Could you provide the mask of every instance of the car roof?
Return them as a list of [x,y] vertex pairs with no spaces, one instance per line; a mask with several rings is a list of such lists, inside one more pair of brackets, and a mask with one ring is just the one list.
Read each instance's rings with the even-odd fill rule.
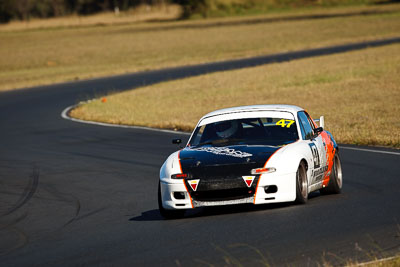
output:
[[295,114],[300,111],[301,111],[305,110],[297,106],[291,105],[251,105],[249,106],[241,106],[222,109],[211,112],[203,116],[201,120],[205,118],[222,115],[226,114],[243,112],[254,111],[286,111]]

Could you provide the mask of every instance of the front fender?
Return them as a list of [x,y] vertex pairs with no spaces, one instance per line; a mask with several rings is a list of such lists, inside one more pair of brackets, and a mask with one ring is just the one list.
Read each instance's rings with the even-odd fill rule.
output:
[[281,175],[285,175],[287,174],[296,172],[298,168],[301,161],[305,160],[308,167],[312,160],[313,160],[310,148],[304,141],[301,140],[294,143],[285,146],[280,149],[273,155],[271,157],[267,162],[265,167],[272,167],[276,169],[276,173]]
[[[294,201],[296,197],[296,173],[301,161],[304,160],[309,167],[313,159],[309,146],[303,139],[296,142],[285,146],[275,152],[268,160],[265,165],[266,168],[275,168],[276,172],[262,174],[258,182],[256,195],[254,200],[254,204],[258,204],[280,202]],[[272,185],[277,187],[277,193],[269,193],[264,190]],[[310,177],[312,169],[308,167],[307,176]]]
[[177,151],[173,153],[166,159],[160,170],[160,181],[165,182],[171,183],[181,181],[179,180],[171,179],[171,175],[175,174],[182,173],[182,172],[179,159],[179,155],[180,151]]

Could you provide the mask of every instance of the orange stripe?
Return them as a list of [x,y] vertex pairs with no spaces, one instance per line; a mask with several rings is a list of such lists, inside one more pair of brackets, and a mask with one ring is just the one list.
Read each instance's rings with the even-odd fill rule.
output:
[[[194,208],[193,205],[191,196],[187,188],[185,183],[185,179],[182,179],[182,181],[189,196],[189,197],[191,204],[192,208]],[[179,164],[180,172],[183,173],[180,161],[180,152],[182,151],[179,151],[178,156],[178,160]]]
[[[256,196],[258,190],[258,186],[261,179],[261,174],[260,176],[257,183],[256,190],[254,196],[253,204],[255,204]],[[276,153],[285,146],[282,146],[282,147],[276,150],[268,159],[264,165],[264,167],[265,169],[268,162],[272,157],[275,153]],[[299,141],[299,140],[295,142],[293,143],[295,143]]]
[[[264,167],[265,169],[268,162],[272,157],[276,153],[281,149],[286,146],[288,146],[286,145],[283,146],[275,151],[268,159],[264,165]],[[253,204],[255,204],[256,196],[258,188],[259,183],[261,179],[261,174],[257,183],[256,191],[254,195],[254,199]],[[290,144],[287,144],[290,145],[300,141],[300,139]]]
[[327,170],[324,174],[323,187],[329,186],[328,185],[330,180],[330,176],[328,175],[327,174],[332,171],[333,164],[335,152],[335,147],[334,149],[333,144],[328,134],[325,131],[321,133],[321,137],[325,143],[325,150],[327,158],[327,166],[328,166]]
[[264,165],[264,167],[265,169],[268,162],[270,159],[271,157],[272,159],[272,156],[285,146],[282,146],[282,147],[276,150],[268,159]]
[[275,154],[281,149],[286,146],[291,145],[300,141],[300,139],[298,139],[298,140],[294,142],[283,146],[276,150],[268,159],[264,165],[264,167],[265,169],[268,162],[272,157],[274,154]]
[[188,190],[186,186],[185,181],[183,178],[182,181],[189,196],[192,208],[195,208],[193,206],[192,199]]
[[179,151],[178,154],[178,160],[179,164],[180,172],[183,173],[180,160],[180,152],[182,151]]
[[260,176],[257,183],[256,190],[254,196],[253,204],[255,204],[257,191],[258,190],[258,186],[261,179],[261,174]]

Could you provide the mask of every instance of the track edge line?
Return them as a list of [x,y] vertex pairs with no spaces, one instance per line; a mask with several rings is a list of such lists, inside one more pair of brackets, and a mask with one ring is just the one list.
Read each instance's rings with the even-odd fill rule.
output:
[[136,126],[124,125],[107,123],[91,121],[73,118],[74,117],[69,116],[69,112],[73,109],[77,107],[79,104],[78,104],[67,107],[61,113],[61,117],[64,119],[72,121],[79,123],[81,123],[100,126],[109,127],[120,128],[131,129],[135,129],[151,131],[167,133],[190,135],[190,133],[179,131],[167,130],[141,126]]

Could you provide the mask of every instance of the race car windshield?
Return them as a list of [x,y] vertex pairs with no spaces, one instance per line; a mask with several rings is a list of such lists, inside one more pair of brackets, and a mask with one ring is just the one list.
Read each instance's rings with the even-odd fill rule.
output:
[[251,118],[249,119],[241,119],[221,121],[207,124],[197,127],[189,143],[190,146],[218,146],[241,145],[266,145],[279,146],[288,144],[299,140],[296,123],[294,120],[279,118]]

